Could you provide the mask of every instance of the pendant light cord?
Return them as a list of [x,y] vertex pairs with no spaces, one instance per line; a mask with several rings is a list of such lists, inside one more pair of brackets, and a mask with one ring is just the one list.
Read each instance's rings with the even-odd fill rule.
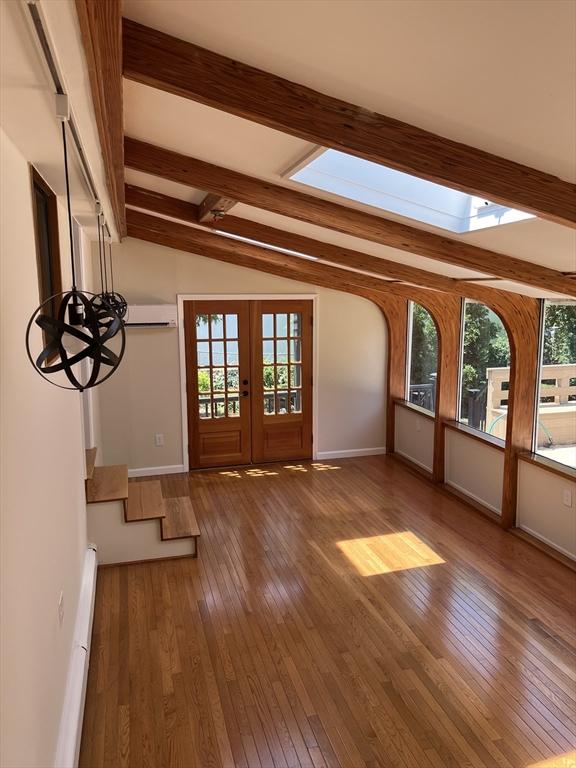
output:
[[100,221],[100,214],[98,214],[97,217],[98,242],[99,254],[99,262],[101,285],[101,293],[104,293],[103,268],[103,264],[102,261],[103,257],[102,236]]
[[66,191],[68,215],[69,232],[72,276],[72,290],[77,291],[74,257],[73,236],[71,205],[70,190],[68,166],[68,161],[66,135],[66,125],[65,121],[62,121],[62,131],[63,143],[64,157],[65,173]]
[[113,268],[112,249],[112,245],[110,241],[109,246],[109,253],[110,265],[111,285],[111,289],[113,295],[114,293],[114,281]]

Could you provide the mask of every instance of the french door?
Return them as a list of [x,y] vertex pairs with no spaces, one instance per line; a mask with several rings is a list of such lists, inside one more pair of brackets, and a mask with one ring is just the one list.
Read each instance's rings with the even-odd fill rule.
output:
[[226,466],[282,460],[312,458],[312,301],[303,300],[223,301],[184,301],[189,446],[190,468]]

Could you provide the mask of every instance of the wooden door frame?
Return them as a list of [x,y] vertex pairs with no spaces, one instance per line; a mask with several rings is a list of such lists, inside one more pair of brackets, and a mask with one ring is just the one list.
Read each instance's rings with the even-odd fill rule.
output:
[[188,409],[186,363],[186,348],[184,318],[184,301],[232,301],[303,300],[312,301],[313,323],[312,373],[314,384],[312,391],[313,460],[317,458],[318,442],[318,408],[319,398],[318,375],[319,348],[318,301],[319,295],[315,293],[219,293],[196,293],[192,294],[177,294],[177,311],[181,407],[182,453],[182,472],[190,472],[188,445],[189,441],[188,422]]

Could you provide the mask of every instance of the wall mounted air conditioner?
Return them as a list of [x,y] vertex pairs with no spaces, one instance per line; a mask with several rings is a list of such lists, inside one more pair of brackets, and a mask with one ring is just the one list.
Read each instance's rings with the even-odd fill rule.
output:
[[177,306],[171,304],[157,305],[129,305],[126,317],[125,322],[127,328],[150,328],[154,327],[161,328],[177,328]]

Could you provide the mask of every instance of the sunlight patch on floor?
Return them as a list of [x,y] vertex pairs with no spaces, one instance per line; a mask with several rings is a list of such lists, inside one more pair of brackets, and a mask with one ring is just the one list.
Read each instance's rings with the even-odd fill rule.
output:
[[361,576],[370,576],[432,565],[441,564],[446,562],[411,531],[406,531],[378,536],[338,541],[337,546],[346,556]]
[[576,749],[562,754],[533,763],[529,764],[526,768],[576,768]]

